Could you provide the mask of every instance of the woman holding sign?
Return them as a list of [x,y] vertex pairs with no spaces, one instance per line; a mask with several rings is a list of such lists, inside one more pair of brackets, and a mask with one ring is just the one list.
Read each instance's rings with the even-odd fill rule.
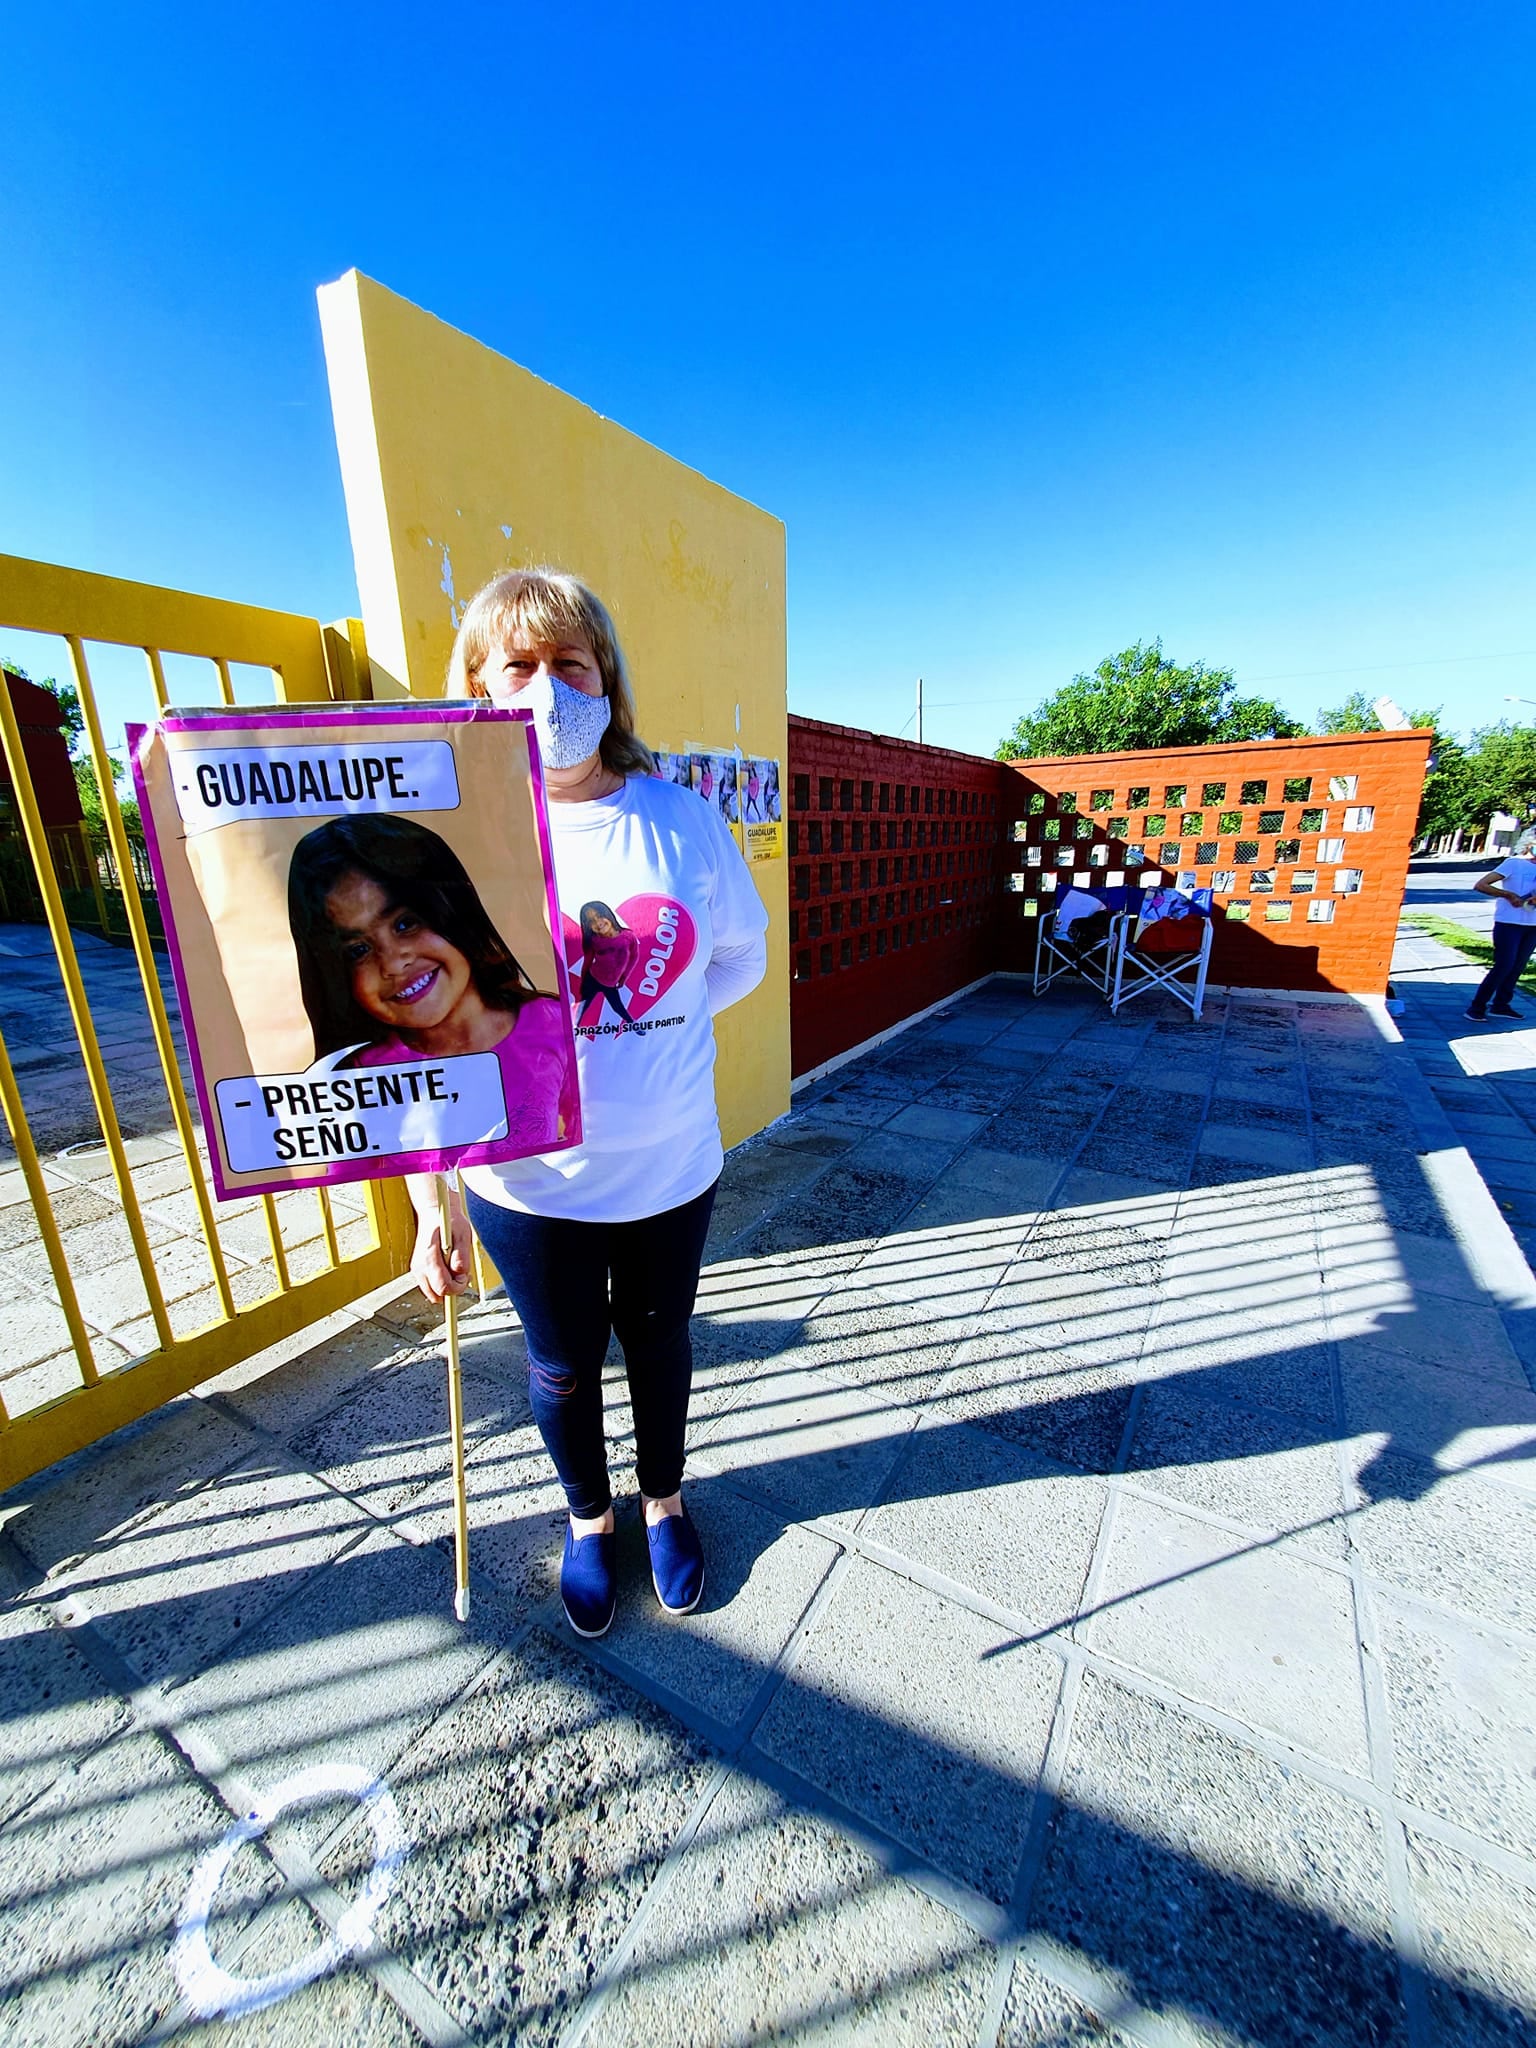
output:
[[[730,829],[712,803],[651,773],[651,757],[634,732],[633,699],[613,622],[598,598],[572,577],[548,571],[506,573],[480,591],[466,609],[450,662],[448,693],[532,711],[543,763],[576,1026],[584,1140],[578,1147],[466,1171],[468,1215],[502,1277],[526,1334],[532,1410],[569,1502],[560,1590],[570,1624],[585,1637],[603,1634],[616,1604],[614,1519],[603,1430],[601,1368],[611,1333],[624,1348],[653,1586],[666,1612],[690,1613],[702,1595],[704,1555],[681,1495],[691,1364],[689,1325],[722,1155],[713,1084],[713,1015],[750,992],[766,971],[766,914]],[[634,941],[622,1017],[583,998],[583,927],[597,906]],[[411,1269],[433,1302],[467,1285],[465,1238],[454,1215],[452,1258],[444,1259],[431,1180],[411,1182],[419,1228]]]

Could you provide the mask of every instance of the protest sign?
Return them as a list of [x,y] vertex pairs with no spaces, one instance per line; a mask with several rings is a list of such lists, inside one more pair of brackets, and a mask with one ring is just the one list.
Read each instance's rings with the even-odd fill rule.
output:
[[129,745],[218,1193],[223,1198],[522,1157],[580,1143],[574,1039],[555,936],[560,928],[536,746],[528,714],[467,702],[166,713],[154,726],[129,728]]

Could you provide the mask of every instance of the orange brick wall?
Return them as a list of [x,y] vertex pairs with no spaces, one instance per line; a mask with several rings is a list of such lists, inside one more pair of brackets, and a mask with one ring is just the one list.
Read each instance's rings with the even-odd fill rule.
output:
[[1014,791],[994,761],[791,715],[784,799],[789,853],[792,1071],[801,1075],[995,970],[1014,903],[1004,910],[1005,808]]
[[[789,856],[792,1065],[802,1075],[995,970],[1028,971],[1039,917],[1068,875],[1090,888],[1147,872],[1208,887],[1233,876],[1219,894],[1210,978],[1232,985],[1381,994],[1387,978],[1431,735],[1426,732],[1332,737],[1005,763],[791,715],[784,800]],[[1339,894],[1333,886],[1339,868],[1361,870],[1359,893]],[[1371,830],[1344,830],[1345,808],[1372,810]],[[1308,919],[1309,902],[1332,904],[1331,922]],[[1335,776],[1355,777],[1351,796],[1329,793]],[[1342,859],[1321,858],[1325,841],[1343,840]],[[1288,921],[1265,921],[1269,903],[1288,907]],[[1271,879],[1267,894],[1251,886],[1256,872]]]
[[[1138,875],[1126,856],[1141,853],[1141,868],[1173,881],[1180,873],[1220,889],[1210,975],[1214,983],[1363,994],[1384,993],[1432,734],[1401,732],[1010,762],[1008,869],[1023,891],[1013,895],[1004,952],[1010,967],[1032,964],[1034,924],[1068,874],[1089,888]],[[1359,893],[1341,894],[1334,886],[1340,869],[1360,871]],[[1345,812],[1370,809],[1370,830],[1345,830]],[[1352,795],[1333,795],[1329,785],[1340,775],[1356,778]],[[1331,922],[1309,919],[1310,902],[1332,905]],[[1288,907],[1289,922],[1270,921],[1270,905]],[[1252,885],[1262,874],[1270,878],[1267,893]]]

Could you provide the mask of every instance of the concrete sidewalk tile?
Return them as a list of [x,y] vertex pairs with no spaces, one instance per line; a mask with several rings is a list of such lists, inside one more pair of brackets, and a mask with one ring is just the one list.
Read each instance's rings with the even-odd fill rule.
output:
[[1346,1554],[1345,1501],[1331,1430],[1315,1430],[1279,1413],[1201,1399],[1199,1376],[1192,1381],[1155,1384],[1140,1411],[1126,1474],[1141,1487],[1280,1536],[1293,1534],[1303,1547],[1337,1557]]
[[1438,2039],[1451,2048],[1524,2048],[1536,2023],[1536,1963],[1533,1959],[1531,1931],[1536,1925],[1536,1884],[1526,1884],[1428,1836],[1408,1831],[1408,1865],[1413,1904],[1425,1950],[1430,2008]]
[[907,1138],[937,1141],[943,1144],[962,1144],[974,1136],[986,1122],[990,1111],[980,1114],[921,1102],[903,1109],[886,1127],[889,1132]]
[[[1021,1072],[1029,1071],[1023,1064],[1006,1072],[999,1072],[994,1059],[985,1065],[968,1063],[961,1065],[929,1087],[923,1094],[922,1106],[977,1115],[987,1119],[999,1112],[1013,1095]],[[1024,1061],[1028,1056],[1009,1055],[1010,1062]]]
[[1335,1224],[1324,1218],[1318,1232],[1320,1262],[1330,1281],[1358,1280],[1363,1285],[1391,1284],[1401,1287],[1410,1298],[1419,1295],[1443,1296],[1456,1301],[1488,1306],[1489,1290],[1480,1279],[1469,1254],[1453,1239],[1426,1237],[1382,1224],[1355,1223]]
[[1051,2044],[1051,2048],[1133,2048],[1133,2038],[1105,2020],[1069,1992],[1030,1966],[1021,1954],[1015,1963],[994,2048],[1042,2048],[1042,2044]]
[[[1536,1161],[1536,1138],[1527,1126],[1509,1118],[1507,1129],[1477,1131],[1465,1134],[1465,1142],[1477,1160],[1525,1163]],[[1487,1126],[1497,1121],[1501,1124],[1507,1121],[1481,1118],[1465,1120]]]
[[1448,1471],[1480,1466],[1486,1478],[1536,1492],[1536,1396],[1526,1389],[1482,1376],[1438,1368],[1367,1340],[1355,1339],[1338,1347],[1348,1429],[1383,1433],[1392,1449],[1405,1450]]
[[107,1689],[40,1602],[25,1595],[16,1597],[10,1572],[4,1578],[10,1604],[0,1610],[0,1726],[6,1730],[0,1764],[0,1828],[81,1759],[125,1727],[131,1718],[126,1702]]
[[694,1434],[704,1422],[727,1411],[747,1392],[768,1387],[786,1370],[784,1359],[793,1358],[803,1319],[787,1316],[781,1321],[733,1316],[695,1317],[692,1326],[693,1375],[689,1409],[690,1424]]
[[681,2048],[717,2048],[725,2042],[829,2040],[872,2048],[917,2048],[974,2038],[985,2004],[995,1953],[973,1930],[923,1893],[886,1874],[868,1855],[814,1816],[799,1812],[765,1787],[737,1775],[723,1788],[650,1918],[612,1996],[585,2038],[592,2048],[627,2048],[639,2040]]
[[267,1453],[169,1504],[94,1546],[81,1560],[57,1569],[40,1590],[55,1604],[68,1600],[72,1614],[83,1612],[146,1685],[172,1684],[201,1668],[367,1528],[366,1517],[307,1474]]
[[346,1312],[339,1312],[204,1383],[203,1393],[220,1396],[233,1410],[256,1425],[286,1438],[299,1433],[352,1392],[370,1384],[414,1352],[415,1347],[404,1342],[399,1332],[374,1321],[360,1322]]
[[1034,1347],[1009,1331],[990,1330],[972,1338],[959,1354],[932,1405],[939,1414],[958,1421],[970,1421],[1009,1441],[1026,1444],[1079,1469],[1107,1473],[1117,1456],[1135,1386],[1131,1375],[1113,1367],[1085,1365],[1072,1356]]
[[1005,1630],[865,1561],[856,1560],[807,1636],[801,1656],[759,1726],[755,1746],[922,1855],[941,1871],[1001,1902],[1008,1899],[1023,1846],[1060,1680],[1060,1665],[1043,1650],[1013,1644]]
[[1304,1137],[1285,1131],[1274,1131],[1207,1121],[1199,1135],[1199,1152],[1206,1159],[1234,1160],[1289,1171],[1304,1170],[1311,1162],[1311,1149]]
[[1127,1078],[1139,1087],[1154,1087],[1179,1094],[1187,1100],[1205,1098],[1210,1091],[1212,1071],[1209,1065],[1169,1060],[1160,1055],[1144,1055],[1128,1070]]
[[950,1184],[967,1185],[995,1196],[999,1203],[1008,1205],[1007,1213],[1033,1214],[1046,1206],[1063,1169],[1059,1160],[1046,1157],[1035,1158],[1022,1151],[993,1149],[984,1134],[982,1142],[965,1149],[934,1183],[915,1215]]
[[1267,1130],[1299,1136],[1305,1133],[1308,1119],[1301,1104],[1268,1099],[1252,1100],[1218,1096],[1211,1101],[1210,1122],[1220,1127],[1231,1127],[1243,1130]]
[[[375,1935],[407,1964],[472,2039],[515,2039],[522,2048],[553,2048],[618,1943],[708,1781],[713,1758],[682,1726],[595,1666],[537,1635],[435,1723],[391,1772],[390,1783],[413,1850],[375,1924]],[[353,1895],[374,1858],[367,1826],[356,1826],[326,1854],[322,1873],[345,1894]]]
[[1166,1200],[1169,1190],[1168,1177],[1154,1179],[1104,1169],[1096,1163],[1100,1156],[1091,1145],[1084,1150],[1079,1163],[1068,1171],[1051,1203],[1052,1211],[1091,1209],[1112,1205],[1125,1205],[1133,1211],[1142,1207],[1154,1208]]
[[781,1355],[780,1362],[834,1381],[853,1382],[891,1403],[909,1407],[923,1406],[937,1393],[958,1348],[972,1336],[990,1293],[984,1285],[961,1291],[934,1278],[934,1299],[925,1306],[899,1297],[902,1290],[863,1286],[866,1264],[846,1287],[825,1297]]
[[1380,1450],[1372,1438],[1362,1438],[1346,1447],[1360,1501],[1349,1518],[1353,1545],[1367,1571],[1383,1581],[1474,1616],[1536,1635],[1536,1503],[1512,1489],[1489,1485],[1468,1472],[1438,1474],[1424,1463]]
[[[425,2039],[386,1995],[375,1975],[349,1956],[342,1964],[255,2011],[242,2011],[237,2020],[222,2016],[192,2021],[173,2035],[178,2048],[224,2048],[236,2024],[240,2048],[313,2048],[313,2043],[366,2044],[366,2048],[425,2048]],[[216,1965],[246,1983],[284,1972],[326,1942],[329,1931],[301,1898],[289,1895],[258,1913],[241,1942],[223,1941],[214,1953]]]
[[1473,1148],[1477,1163],[1487,1184],[1497,1195],[1509,1190],[1528,1194],[1536,1190],[1536,1163],[1521,1163],[1489,1156],[1480,1148]]
[[864,1389],[838,1384],[808,1372],[796,1371],[779,1375],[759,1398],[749,1395],[694,1435],[694,1447],[710,1469],[737,1478],[782,1504],[798,1518],[829,1517],[856,1519],[875,1497],[915,1419],[911,1410],[893,1406]]
[[1200,1203],[1208,1214],[1218,1213],[1228,1204],[1242,1199],[1260,1201],[1266,1210],[1277,1213],[1290,1209],[1314,1210],[1319,1195],[1313,1173],[1282,1173],[1269,1165],[1220,1156],[1202,1156],[1198,1151],[1188,1176],[1187,1203]]
[[659,1607],[651,1581],[648,1551],[638,1512],[622,1516],[619,1531],[619,1607],[604,1646],[624,1662],[723,1723],[732,1725],[751,1703],[839,1552],[831,1542],[787,1523],[718,1479],[698,1476],[687,1483],[687,1501],[705,1553],[705,1586],[700,1608],[686,1618],[667,1616]]
[[1119,1505],[1100,1589],[1100,1608],[1082,1630],[1094,1648],[1254,1727],[1269,1730],[1344,1769],[1367,1773],[1369,1758],[1349,1580],[1290,1552],[1252,1544],[1161,1506],[1127,1495]]
[[1329,1323],[1338,1340],[1372,1339],[1391,1349],[1427,1363],[1474,1373],[1528,1390],[1526,1377],[1496,1308],[1429,1292],[1411,1292],[1407,1299],[1389,1300],[1398,1291],[1393,1287],[1377,1290],[1364,1287],[1332,1290],[1329,1301]]
[[[14,1374],[70,1351],[72,1342],[69,1326],[62,1311],[53,1300],[21,1293],[7,1289],[5,1365],[7,1387]],[[7,1406],[16,1412],[36,1404],[31,1400],[15,1403],[7,1390]],[[74,1383],[80,1384],[77,1370]]]
[[994,1152],[1014,1153],[1032,1160],[1048,1161],[1059,1168],[1080,1149],[1092,1120],[1076,1108],[1047,1101],[1036,1101],[1024,1106],[1016,1105],[993,1119],[984,1132],[985,1147]]
[[824,1300],[822,1306],[867,1293],[920,1312],[931,1303],[944,1315],[953,1295],[991,1291],[1007,1270],[1036,1219],[1032,1216],[989,1217],[976,1224],[935,1226],[922,1221],[914,1210],[899,1228],[875,1244],[854,1274],[844,1279]]
[[1362,2041],[1405,2048],[1379,1824],[1365,1807],[1091,1671],[1084,1678],[1060,1802],[1052,1819],[1031,1912],[1035,1927],[1146,2010],[1177,2021],[1179,2037],[1207,2043],[1264,2042],[1267,2048],[1358,2048]]
[[799,1113],[808,1125],[834,1132],[845,1132],[857,1137],[870,1129],[885,1125],[910,1099],[910,1090],[899,1090],[893,1086],[888,1091],[856,1095],[847,1090],[840,1090],[817,1100]]
[[1140,1357],[1127,1376],[1147,1386],[1157,1382],[1181,1384],[1198,1398],[1272,1410],[1309,1424],[1313,1433],[1330,1431],[1335,1421],[1332,1346],[1307,1322],[1288,1339],[1284,1329],[1270,1324],[1250,1324],[1232,1318],[1198,1323],[1155,1322],[1148,1333]]
[[[0,1862],[0,1993],[18,2043],[140,2043],[178,2002],[169,1949],[195,1863],[224,1835],[231,1816],[163,1741],[148,1733],[128,1732],[61,1777],[44,1799],[4,1833]],[[279,1888],[276,1870],[258,1846],[245,1851],[220,1886],[208,1931],[211,1946],[225,1950]]]
[[45,1573],[177,1497],[179,1493],[250,1454],[258,1444],[249,1431],[193,1396],[182,1396],[11,1490],[3,1499],[5,1509],[24,1509],[7,1520],[6,1532],[37,1571]]
[[1524,1640],[1421,1611],[1383,1595],[1378,1597],[1382,1665],[1392,1730],[1396,1790],[1400,1797],[1525,1857],[1536,1835],[1536,1733],[1533,1729],[1533,1703],[1536,1699],[1536,1646]]
[[[359,1394],[292,1438],[293,1453],[335,1487],[359,1501],[371,1515],[386,1519],[400,1512],[435,1481],[444,1487],[450,1463],[446,1371],[429,1356],[376,1379]],[[466,1457],[471,1460],[481,1448],[531,1419],[526,1394],[503,1381],[461,1371],[465,1410]]]
[[[418,1549],[381,1530],[305,1584],[295,1597],[229,1647],[224,1657],[177,1690],[176,1711],[193,1730],[214,1743],[252,1784],[267,1785],[302,1769],[345,1761],[387,1777],[405,1751],[487,1665],[502,1644],[502,1617],[493,1604],[477,1598],[467,1626],[452,1617],[452,1562],[435,1548]],[[336,1823],[336,1812],[329,1806],[281,1823],[313,1848]]]
[[919,1429],[886,1489],[884,1501],[867,1523],[862,1534],[1045,1628],[1067,1627],[1073,1621],[1092,1557],[1105,1499],[1102,1483],[1066,1469],[1028,1448],[959,1423],[941,1420]]

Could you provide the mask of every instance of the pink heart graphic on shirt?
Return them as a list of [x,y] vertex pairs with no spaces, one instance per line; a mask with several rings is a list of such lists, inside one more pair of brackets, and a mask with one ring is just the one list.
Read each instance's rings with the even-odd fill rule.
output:
[[[660,1002],[692,961],[698,941],[692,915],[675,899],[645,893],[631,897],[615,906],[594,903],[583,907],[587,929],[567,915],[562,915],[562,935],[577,1026],[642,1019]],[[612,922],[616,929],[604,931],[591,928]]]

